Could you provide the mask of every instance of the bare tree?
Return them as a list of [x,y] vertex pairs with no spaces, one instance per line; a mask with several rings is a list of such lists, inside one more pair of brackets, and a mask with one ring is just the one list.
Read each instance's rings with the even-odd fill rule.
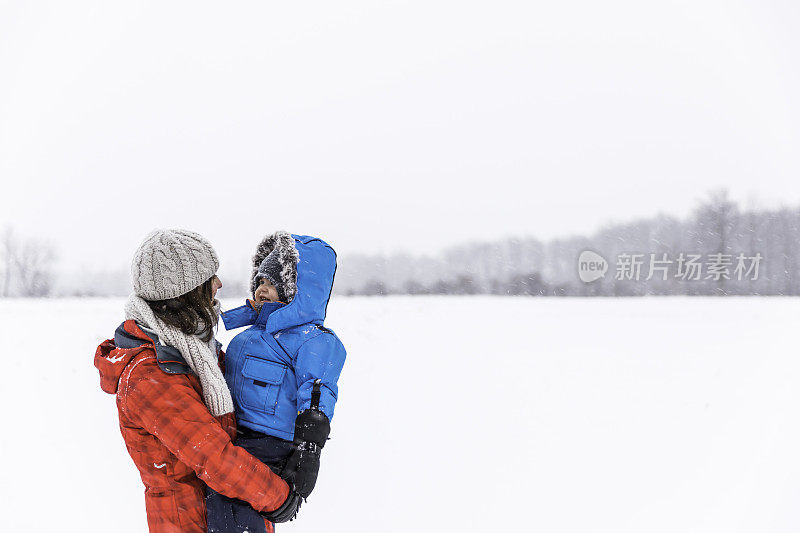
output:
[[[695,224],[694,228],[697,238],[697,243],[701,251],[707,254],[719,254],[725,256],[732,254],[733,239],[739,219],[738,205],[730,200],[727,189],[722,189],[711,193],[709,201],[700,206],[695,213]],[[698,282],[697,287],[710,294],[727,295],[726,278],[721,276],[718,280]]]
[[40,297],[49,296],[52,290],[52,282],[53,278],[52,265],[55,255],[52,247],[42,242],[32,240],[23,243],[18,249],[15,259],[15,269],[17,273],[20,295],[27,297]]
[[2,237],[0,239],[0,253],[2,253],[3,280],[2,297],[10,297],[13,278],[14,260],[16,253],[16,241],[12,227],[6,227],[3,231]]
[[2,266],[2,296],[43,297],[51,294],[53,283],[53,275],[52,268],[55,255],[52,246],[43,242],[35,240],[22,240],[18,239],[13,229],[7,226],[0,237],[0,266]]

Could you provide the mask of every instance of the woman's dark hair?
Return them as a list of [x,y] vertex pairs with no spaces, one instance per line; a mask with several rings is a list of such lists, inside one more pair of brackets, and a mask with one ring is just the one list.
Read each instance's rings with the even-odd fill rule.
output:
[[215,275],[198,287],[187,293],[172,299],[147,301],[156,316],[165,323],[178,329],[188,335],[197,335],[206,342],[210,341],[213,335],[213,330],[217,326],[218,316],[215,307],[216,302],[212,297],[212,286],[214,282]]

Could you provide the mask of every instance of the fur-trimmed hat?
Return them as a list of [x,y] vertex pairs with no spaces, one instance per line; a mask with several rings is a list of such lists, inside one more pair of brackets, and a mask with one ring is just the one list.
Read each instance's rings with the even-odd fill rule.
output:
[[253,259],[253,275],[251,281],[251,291],[254,295],[260,279],[265,278],[276,287],[279,299],[283,302],[288,303],[293,299],[297,291],[296,281],[297,277],[297,264],[299,255],[294,243],[294,239],[287,231],[278,231],[273,234],[266,236],[258,246]]

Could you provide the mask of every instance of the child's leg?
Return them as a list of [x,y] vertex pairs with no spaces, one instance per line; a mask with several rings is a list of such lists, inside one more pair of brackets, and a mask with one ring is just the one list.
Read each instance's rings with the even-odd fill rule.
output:
[[234,444],[242,448],[268,466],[276,473],[280,473],[293,449],[293,443],[273,436],[266,435],[244,428],[240,428],[238,436]]
[[272,533],[272,527],[268,528],[263,517],[247,503],[240,500],[229,498],[216,492],[212,488],[206,487],[206,505],[207,527],[208,533]]
[[[212,533],[273,533],[274,525],[268,522],[246,502],[224,496],[206,486],[207,532]],[[292,450],[292,443],[275,437],[269,436],[244,428],[240,428],[239,435],[233,444],[243,448],[258,459],[268,465],[277,473],[289,454]]]

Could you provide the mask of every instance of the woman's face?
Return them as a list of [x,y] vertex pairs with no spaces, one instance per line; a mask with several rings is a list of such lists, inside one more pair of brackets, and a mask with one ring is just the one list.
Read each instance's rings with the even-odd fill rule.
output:
[[258,304],[262,304],[266,302],[279,302],[277,290],[269,281],[264,278],[261,278],[255,292],[255,302]]
[[212,294],[212,300],[216,299],[216,294],[219,289],[223,286],[221,281],[218,276],[215,275],[212,279],[212,284],[211,288]]

